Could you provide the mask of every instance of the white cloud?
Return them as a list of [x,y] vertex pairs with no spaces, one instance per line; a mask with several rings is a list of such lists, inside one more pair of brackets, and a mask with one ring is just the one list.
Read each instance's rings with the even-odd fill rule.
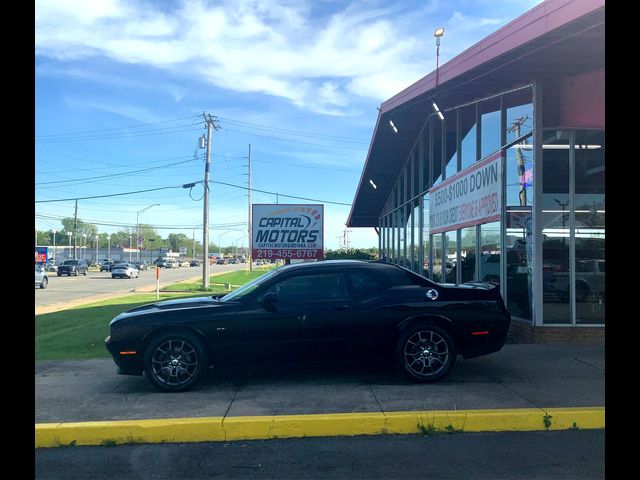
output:
[[[434,48],[425,46],[433,39],[424,35],[425,29],[407,29],[407,25],[415,25],[417,15],[426,17],[425,22],[434,21],[430,13],[437,9],[438,2],[412,7],[413,11],[397,14],[399,7],[377,8],[375,1],[355,3],[325,16],[318,15],[309,3],[290,0],[225,0],[212,4],[203,0],[185,0],[169,4],[170,11],[161,11],[157,4],[111,0],[91,2],[75,0],[36,0],[36,52],[40,56],[61,60],[103,57],[126,64],[133,63],[163,69],[173,73],[195,77],[216,86],[240,92],[257,92],[284,98],[300,108],[330,115],[345,115],[353,112],[353,96],[384,101],[433,69]],[[505,19],[477,18],[455,12],[449,21],[450,28],[461,33],[456,42],[469,44],[472,31],[501,24]],[[416,65],[415,58],[421,58],[425,62]]]

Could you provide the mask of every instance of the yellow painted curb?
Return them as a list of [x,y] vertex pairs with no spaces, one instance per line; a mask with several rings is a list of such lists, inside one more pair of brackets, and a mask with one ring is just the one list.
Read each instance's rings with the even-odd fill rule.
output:
[[35,448],[55,447],[69,445],[111,445],[135,443],[171,443],[246,440],[301,437],[433,433],[497,431],[523,431],[581,429],[605,429],[605,407],[579,407],[575,408],[471,410],[356,413],[231,417],[180,418],[168,419],[65,423],[43,423],[35,425]]

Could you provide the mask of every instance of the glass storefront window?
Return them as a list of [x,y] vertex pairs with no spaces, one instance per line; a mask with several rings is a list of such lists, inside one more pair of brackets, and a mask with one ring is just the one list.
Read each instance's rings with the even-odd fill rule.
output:
[[532,320],[532,296],[533,262],[532,213],[531,208],[508,208],[506,214],[506,243],[505,247],[506,257],[506,301],[508,310],[516,317],[528,320]]
[[481,153],[480,158],[482,159],[499,150],[501,146],[501,125],[500,102],[500,98],[494,98],[480,103],[478,107],[480,111],[481,139]]
[[476,122],[476,105],[471,105],[460,109],[460,116],[461,158],[461,169],[463,170],[476,162],[477,156]]
[[445,162],[446,167],[445,169],[446,179],[456,174],[458,170],[457,167],[457,114],[455,109],[453,111],[446,113],[444,123],[446,130],[446,138],[442,140],[444,143],[443,147],[445,150]]
[[506,206],[531,206],[533,202],[533,152],[531,144],[531,136],[506,150],[506,192],[507,196],[506,201]]
[[543,264],[543,321],[547,324],[572,324],[570,296],[570,267],[569,260],[570,256],[569,213],[570,204],[569,191],[569,178],[570,136],[568,131],[545,131],[543,140],[543,151],[542,206]]
[[460,261],[461,269],[461,279],[462,283],[477,280],[476,269],[477,248],[476,241],[476,226],[461,229],[461,257]]
[[605,324],[605,154],[604,132],[587,132],[576,132],[575,143],[575,198],[574,202],[575,216],[574,228],[575,244],[575,282],[576,324]]
[[520,91],[509,93],[503,97],[506,110],[506,133],[507,143],[510,143],[524,135],[533,131],[533,114],[532,91],[531,87]]
[[429,218],[429,196],[428,194],[423,197],[423,258],[424,256],[423,265],[423,275],[428,278],[430,278],[430,266],[429,261],[430,251]]
[[433,257],[432,280],[436,282],[443,282],[442,269],[443,258],[442,241],[442,234],[437,234],[432,236],[431,237],[431,242],[433,246]]
[[430,165],[432,170],[430,171],[431,179],[430,186],[434,186],[438,184],[442,181],[442,138],[443,122],[436,117],[435,118],[439,121],[431,121],[430,124],[431,129],[430,134],[431,145],[429,146],[428,151],[431,157]]
[[444,240],[445,244],[444,249],[445,253],[443,273],[443,282],[450,283],[457,283],[456,277],[456,273],[458,261],[457,254],[457,231],[450,231],[444,233]]
[[500,283],[500,258],[501,250],[500,246],[501,226],[501,221],[482,224],[480,227],[480,266],[479,277],[481,281]]
[[419,270],[418,265],[418,251],[420,247],[419,243],[419,230],[420,226],[419,223],[420,217],[419,219],[420,211],[419,206],[416,205],[413,209],[412,218],[412,225],[411,248],[411,269],[416,272]]

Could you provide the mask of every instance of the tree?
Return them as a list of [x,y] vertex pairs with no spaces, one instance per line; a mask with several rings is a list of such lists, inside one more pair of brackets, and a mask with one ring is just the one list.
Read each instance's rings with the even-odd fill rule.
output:
[[172,233],[168,235],[167,240],[172,251],[175,252],[179,252],[180,247],[188,247],[192,242],[186,235],[182,233],[176,234]]
[[[84,233],[88,237],[92,237],[99,231],[96,225],[86,222],[84,222],[80,219],[78,219],[77,224],[77,234],[80,238]],[[66,217],[60,221],[63,226],[63,230],[57,233],[66,236],[69,232],[74,233],[74,227],[75,221],[73,217]]]
[[324,252],[325,259],[329,260],[334,259],[352,259],[373,260],[377,258],[377,254],[372,253],[368,253],[362,249],[334,250],[329,249]]

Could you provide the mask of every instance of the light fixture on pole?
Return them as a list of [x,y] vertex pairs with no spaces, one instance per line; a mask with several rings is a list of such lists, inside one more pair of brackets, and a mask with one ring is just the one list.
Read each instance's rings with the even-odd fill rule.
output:
[[139,216],[140,214],[154,206],[158,206],[161,204],[153,204],[137,212],[136,221],[136,260],[139,261],[140,259],[140,246],[141,242],[139,228]]
[[444,116],[435,102],[432,102],[433,110],[434,108],[435,113],[439,116],[440,120],[444,120]]
[[436,86],[437,88],[439,77],[439,57],[440,39],[444,34],[445,30],[444,27],[438,27],[434,32],[434,36],[436,39]]

